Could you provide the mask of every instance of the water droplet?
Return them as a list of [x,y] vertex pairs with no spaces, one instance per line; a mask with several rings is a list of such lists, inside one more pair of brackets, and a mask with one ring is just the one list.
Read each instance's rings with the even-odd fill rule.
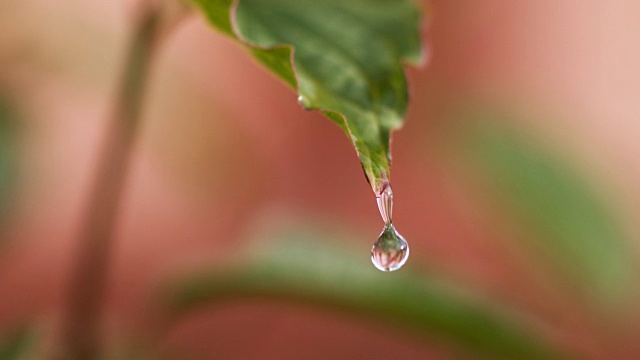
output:
[[383,230],[375,244],[373,246],[371,252],[371,259],[376,268],[382,271],[388,272],[397,270],[403,266],[407,260],[409,255],[409,247],[407,241],[399,234],[391,223],[388,223]]
[[396,230],[392,223],[393,193],[389,183],[385,175],[383,182],[379,182],[376,187],[376,199],[381,216],[385,224],[384,228],[378,239],[372,248],[371,255],[371,259],[373,263],[379,270],[387,272],[397,270],[403,266],[407,260],[409,255],[409,247],[407,242]]
[[391,187],[387,184],[381,191],[377,196],[376,200],[377,200],[378,207],[383,220],[386,224],[390,224],[392,220],[393,193]]
[[297,99],[298,103],[306,110],[311,110],[311,105],[309,99],[302,95],[299,95]]

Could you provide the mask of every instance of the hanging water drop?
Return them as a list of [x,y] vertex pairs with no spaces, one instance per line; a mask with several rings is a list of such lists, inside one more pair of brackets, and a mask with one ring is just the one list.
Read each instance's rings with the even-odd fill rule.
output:
[[373,263],[379,270],[387,272],[397,270],[403,266],[407,260],[409,255],[409,247],[407,241],[399,234],[391,223],[388,223],[385,227],[377,240],[373,246],[371,252],[371,259]]
[[376,199],[381,216],[385,224],[390,224],[392,220],[393,193],[391,187],[388,185],[383,188],[383,189],[377,197]]
[[373,263],[379,270],[387,272],[397,270],[403,266],[407,260],[409,255],[409,247],[407,242],[397,231],[392,223],[393,191],[387,182],[382,188],[377,195],[377,202],[381,216],[385,224],[384,228],[378,239],[374,244],[371,251],[371,259]]

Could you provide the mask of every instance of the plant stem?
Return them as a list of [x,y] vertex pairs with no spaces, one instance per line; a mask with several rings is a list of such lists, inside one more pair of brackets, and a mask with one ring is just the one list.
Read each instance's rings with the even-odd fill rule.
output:
[[87,207],[79,234],[78,245],[74,267],[72,269],[68,303],[63,324],[61,351],[55,359],[86,360],[97,359],[100,353],[99,344],[102,311],[107,281],[109,253],[115,223],[123,189],[128,172],[129,162],[139,123],[142,103],[154,47],[158,34],[159,12],[155,6],[145,6],[141,17],[136,27],[126,60],[121,86],[115,104],[114,111],[106,133]]

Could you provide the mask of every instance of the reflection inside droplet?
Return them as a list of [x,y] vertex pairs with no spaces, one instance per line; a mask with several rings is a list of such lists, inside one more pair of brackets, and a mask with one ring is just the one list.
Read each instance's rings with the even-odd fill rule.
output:
[[387,272],[397,270],[403,266],[407,260],[409,255],[409,247],[407,241],[397,232],[392,224],[388,223],[373,246],[371,252],[371,259],[373,263],[379,270]]

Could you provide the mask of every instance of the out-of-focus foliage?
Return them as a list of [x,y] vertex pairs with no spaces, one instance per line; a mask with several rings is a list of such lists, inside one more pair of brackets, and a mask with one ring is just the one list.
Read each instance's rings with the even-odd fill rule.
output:
[[466,160],[480,176],[480,180],[488,190],[490,198],[495,200],[505,211],[505,219],[510,219],[529,239],[535,252],[552,265],[558,275],[562,274],[567,283],[580,286],[589,299],[595,299],[610,310],[622,300],[628,297],[634,288],[635,259],[613,213],[604,201],[577,171],[554,155],[552,151],[497,123],[495,119],[503,116],[480,111],[464,119],[466,127],[463,145]]
[[[114,243],[103,268],[109,272],[100,327],[103,359],[148,359],[177,343],[179,360],[207,349],[207,358],[246,351],[260,356],[267,346],[294,344],[302,359],[322,347],[366,353],[377,339],[418,359],[460,350],[460,358],[551,358],[565,351],[582,359],[640,359],[634,335],[640,329],[634,273],[638,265],[634,245],[616,221],[635,221],[635,213],[615,214],[607,196],[586,174],[595,173],[618,186],[635,212],[640,194],[634,186],[640,175],[634,142],[640,130],[637,120],[638,47],[633,44],[640,2],[520,1],[476,2],[433,0],[193,0],[227,39],[212,37],[205,25],[189,16],[186,26],[164,38],[154,58],[149,97],[124,97],[145,108],[144,124],[136,135],[117,222]],[[21,243],[0,253],[0,326],[9,330],[14,318],[28,314],[39,321],[63,316],[68,295],[61,286],[71,282],[78,230],[83,223],[108,125],[113,109],[113,92],[131,30],[123,3],[63,1],[39,7],[30,2],[6,1],[0,5],[0,84],[26,117],[28,136],[11,115],[13,107],[0,102],[0,216],[0,235]],[[261,249],[266,237],[249,244],[236,236],[250,228],[257,213],[274,208],[317,216],[333,217],[336,225],[365,233],[377,230],[378,220],[374,200],[358,193],[359,189],[344,176],[353,154],[329,136],[323,125],[298,120],[307,115],[279,100],[281,84],[261,78],[230,43],[235,41],[302,96],[302,105],[320,109],[350,137],[371,180],[388,170],[388,136],[402,123],[407,99],[402,63],[420,61],[415,3],[434,7],[434,21],[429,34],[434,56],[430,69],[412,74],[414,90],[411,131],[398,140],[396,221],[413,246],[411,263],[399,273],[380,274],[367,259],[370,239],[358,242],[356,254],[327,243],[341,236],[308,228],[272,234],[281,244]],[[195,274],[169,288],[173,325],[167,338],[153,311],[162,298],[149,296],[154,282],[196,262],[219,263],[247,247],[258,252],[246,261]],[[468,97],[491,98],[500,108],[514,106],[517,113],[555,112],[563,118],[513,119],[482,110],[455,123],[468,136],[451,145],[449,107],[466,108]],[[13,329],[0,334],[0,360],[23,355],[27,339]],[[618,310],[625,315],[623,325],[601,315],[601,308]],[[585,158],[596,153],[600,158],[580,163],[561,159],[564,150]],[[448,162],[439,157],[452,145],[464,155]],[[52,322],[51,338],[37,344],[56,346],[59,321]],[[470,294],[441,280],[439,273],[460,280]],[[340,337],[359,316],[362,333]],[[537,139],[523,136],[539,126],[543,136]],[[172,23],[173,10],[163,11],[161,18]],[[251,316],[255,311],[266,318],[258,324]],[[16,164],[16,141],[24,153]],[[20,185],[20,203],[11,203]],[[493,234],[510,243],[493,243]],[[200,331],[203,327],[219,331],[214,335]],[[17,164],[26,176],[16,179]],[[413,271],[423,264],[431,273]],[[451,174],[450,168],[472,170]]]
[[234,9],[231,1],[195,0],[214,26],[235,39],[249,46],[251,53],[261,62],[293,88],[297,89],[300,103],[306,108],[319,109],[344,130],[356,149],[366,175],[375,190],[386,177],[390,168],[389,145],[390,132],[402,125],[407,105],[407,86],[402,66],[403,62],[421,63],[422,53],[418,29],[420,18],[416,5],[411,0],[335,0],[313,1],[287,0],[241,0]]
[[0,360],[17,360],[26,359],[31,352],[35,343],[35,335],[25,327],[23,327],[16,330],[9,334],[3,334],[0,338]]
[[205,306],[218,305],[241,298],[269,298],[287,302],[312,304],[316,306],[360,315],[367,319],[374,319],[383,323],[414,331],[423,336],[441,338],[465,351],[494,358],[551,359],[559,356],[550,344],[536,334],[522,316],[466,293],[427,274],[404,271],[391,275],[373,270],[368,258],[341,246],[328,244],[336,240],[343,240],[335,244],[350,243],[344,239],[336,239],[335,234],[324,233],[304,227],[278,231],[258,243],[272,246],[258,246],[254,256],[245,264],[199,273],[173,283],[168,289],[171,317],[177,319]]
[[0,97],[0,221],[3,214],[7,211],[10,204],[14,188],[17,164],[16,159],[16,142],[15,144],[16,128],[15,117],[9,105],[4,98]]

